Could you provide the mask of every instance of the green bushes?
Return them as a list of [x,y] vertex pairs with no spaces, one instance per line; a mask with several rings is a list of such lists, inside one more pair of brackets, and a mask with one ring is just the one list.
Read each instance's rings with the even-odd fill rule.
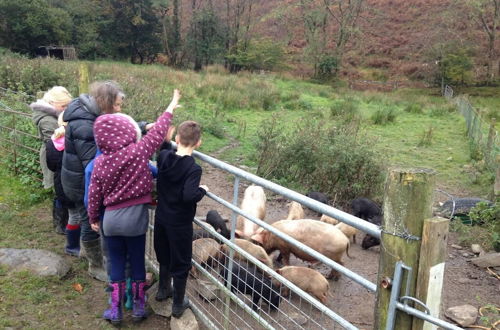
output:
[[397,116],[396,110],[393,108],[385,108],[381,109],[377,109],[372,115],[371,118],[372,122],[376,125],[384,125],[388,123],[394,122]]
[[459,234],[459,241],[463,244],[469,245],[474,243],[479,244],[487,251],[493,249],[498,252],[500,252],[500,203],[496,203],[492,206],[491,206],[484,202],[480,202],[470,211],[469,215],[472,225],[463,224],[460,219],[456,219],[452,222],[451,229]]
[[257,159],[258,165],[257,174],[266,178],[288,184],[295,183],[306,189],[314,189],[336,197],[337,202],[343,203],[357,196],[371,196],[376,194],[380,191],[383,171],[380,161],[371,147],[360,142],[357,137],[358,128],[347,125],[342,125],[338,127],[328,127],[324,122],[313,119],[304,120],[291,129],[287,129],[279,116],[274,116],[271,120],[263,122],[259,131],[257,147],[258,153]]
[[412,104],[408,104],[404,109],[404,111],[409,112],[407,113],[421,114],[423,113],[423,109],[421,105],[417,103],[410,103]]
[[6,56],[0,58],[0,87],[6,88],[27,93],[35,96],[37,92],[47,90],[55,85],[64,85],[68,90],[74,94],[77,92],[77,84],[76,73],[69,74],[67,68],[70,64],[61,61],[48,59],[39,59],[29,60],[17,57]]

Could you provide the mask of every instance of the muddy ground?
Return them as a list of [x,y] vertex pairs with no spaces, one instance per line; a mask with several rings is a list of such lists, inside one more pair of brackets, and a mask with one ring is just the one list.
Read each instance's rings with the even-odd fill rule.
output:
[[[474,256],[468,247],[461,249],[452,246],[457,244],[457,236],[452,232],[449,237],[447,258],[445,272],[442,310],[456,305],[470,304],[479,308],[488,304],[494,304],[500,307],[500,281],[486,271],[473,265],[470,261]],[[333,311],[358,327],[364,329],[372,329],[374,320],[373,312],[375,301],[375,294],[343,275],[338,281],[330,281],[331,296],[327,304]],[[375,247],[368,250],[362,250],[359,244],[364,234],[360,233],[357,240],[358,244],[352,244],[349,253],[354,258],[343,258],[346,267],[371,281],[376,283],[379,257],[379,247]],[[212,192],[228,201],[232,201],[233,189],[233,177],[206,164],[201,183],[208,186]],[[266,191],[268,201],[265,221],[270,223],[286,218],[287,212],[286,199]],[[197,216],[204,217],[209,210],[215,209],[226,219],[230,218],[232,212],[211,199],[206,197],[198,205]],[[318,311],[305,302],[300,302],[296,299],[291,302],[299,305],[305,314],[319,319],[318,323],[328,328],[333,328]],[[289,328],[295,328],[293,322],[289,322],[288,316],[293,312],[284,304],[278,313],[272,315],[278,322],[280,327]],[[314,265],[303,262],[292,257],[291,264],[309,266],[319,271],[324,275],[328,274],[328,268],[322,264]],[[250,184],[242,180],[240,187],[240,202],[245,187]],[[303,326],[310,329],[319,327],[313,322],[308,322]],[[306,217],[318,218],[312,211],[306,210]],[[212,306],[211,310],[215,314],[220,313],[220,307]],[[500,274],[500,268],[495,270]],[[241,326],[242,329],[250,326]],[[277,257],[275,252],[272,257]]]

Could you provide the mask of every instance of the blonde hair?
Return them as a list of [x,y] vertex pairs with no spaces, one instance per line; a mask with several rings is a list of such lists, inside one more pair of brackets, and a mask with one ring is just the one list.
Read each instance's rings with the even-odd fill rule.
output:
[[53,105],[57,106],[61,106],[65,107],[66,106],[71,102],[72,98],[71,94],[69,93],[65,87],[61,86],[54,86],[46,92],[44,94],[42,99],[46,102]]

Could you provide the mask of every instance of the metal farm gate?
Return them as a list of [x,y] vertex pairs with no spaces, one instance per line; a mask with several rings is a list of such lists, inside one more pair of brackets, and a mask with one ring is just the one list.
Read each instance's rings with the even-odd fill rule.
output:
[[[401,318],[409,317],[413,320],[426,320],[425,328],[461,329],[454,325],[439,319],[440,292],[439,277],[442,273],[437,272],[438,285],[433,289],[439,293],[437,300],[428,299],[426,304],[413,297],[411,285],[416,282],[417,272],[420,280],[421,270],[410,267],[404,263],[405,257],[397,256],[394,262],[390,263],[391,271],[376,284],[279,231],[269,224],[245,213],[237,206],[241,179],[245,180],[321,213],[337,219],[375,237],[380,238],[382,246],[380,258],[385,258],[391,242],[395,237],[410,245],[416,242],[424,242],[422,234],[412,235],[406,225],[397,222],[394,228],[387,222],[391,212],[385,212],[383,228],[324,204],[199,152],[195,152],[194,156],[199,160],[228,173],[234,176],[233,200],[229,202],[209,192],[207,196],[232,211],[230,226],[231,238],[227,240],[200,219],[194,219],[195,223],[228,247],[226,255],[226,263],[216,259],[209,265],[202,265],[193,258],[192,264],[196,269],[188,284],[188,293],[194,313],[208,328],[215,329],[357,329],[353,324],[319,301],[234,244],[237,215],[241,215],[312,256],[317,260],[340,273],[375,294],[391,296],[385,302],[379,301],[374,313],[376,319],[384,318],[375,327],[390,329],[403,329],[398,324]],[[1,145],[0,152],[9,157],[0,157],[3,161],[12,162],[8,165],[15,171],[19,171],[25,164],[37,164],[39,142],[36,141],[36,130],[30,120],[30,110],[26,105],[33,97],[1,89],[0,94],[0,133]],[[225,286],[221,273],[226,268],[231,270],[236,252],[244,257],[246,265],[253,264],[272,281],[281,283],[278,294],[282,297],[278,310],[272,311],[266,303],[261,301],[258,308],[252,310],[252,303],[247,296],[230,290],[232,273],[228,271],[228,280]],[[158,271],[152,243],[154,210],[150,210],[150,229],[147,235],[146,255],[149,265]],[[393,177],[404,177],[402,184],[405,189],[411,189],[411,183],[420,173],[416,172],[403,176],[396,171]],[[397,206],[402,198],[392,200],[388,203],[386,184],[385,211],[389,203]],[[23,175],[39,178],[40,174],[31,168]],[[440,269],[444,270],[444,260],[431,270]],[[335,297],[329,297],[330,302],[335,301]],[[378,274],[382,274],[381,267]]]
[[[194,223],[205,230],[222,243],[229,247],[229,253],[225,253],[226,263],[217,260],[210,265],[202,265],[193,259],[192,262],[197,271],[195,276],[189,280],[188,292],[193,310],[197,316],[208,327],[214,329],[254,329],[258,328],[275,329],[358,329],[358,328],[321,302],[298,287],[233,243],[235,233],[237,216],[241,215],[312,256],[317,260],[334,269],[375,294],[378,286],[356,273],[350,270],[276,229],[269,224],[242,211],[237,205],[241,179],[245,180],[303,205],[309,208],[339,220],[377,238],[381,238],[382,228],[373,224],[247,172],[199,152],[195,151],[194,156],[198,159],[229,174],[234,175],[233,198],[232,203],[208,191],[207,196],[232,211],[230,225],[231,239],[227,240],[201,219],[194,218]],[[268,306],[262,302],[258,310],[252,310],[250,300],[239,292],[231,293],[231,277],[225,286],[221,274],[226,269],[231,269],[235,252],[246,258],[246,265],[251,264],[255,265],[274,282],[281,282],[280,293],[282,297],[280,307],[275,311],[270,310]],[[395,329],[394,323],[398,310],[446,329],[462,329],[429,314],[429,308],[423,303],[409,295],[409,285],[412,278],[413,270],[400,261],[395,266],[394,276],[390,279],[391,297],[387,313],[387,329]],[[148,236],[147,259],[154,269],[159,270],[152,245],[154,211],[151,211],[150,232]],[[424,312],[409,305],[413,303],[421,307]],[[216,287],[215,294],[206,287]],[[308,323],[300,322],[301,318],[305,318]],[[404,287],[403,294],[399,291]]]

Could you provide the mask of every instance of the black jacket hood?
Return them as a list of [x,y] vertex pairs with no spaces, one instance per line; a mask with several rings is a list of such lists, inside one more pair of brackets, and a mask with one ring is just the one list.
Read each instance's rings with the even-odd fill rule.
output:
[[63,120],[66,122],[77,119],[89,119],[93,121],[100,113],[100,111],[94,98],[87,94],[81,94],[78,98],[74,99],[68,106],[63,116]]
[[175,150],[170,150],[163,161],[162,165],[158,167],[160,172],[168,181],[173,182],[178,182],[183,180],[186,173],[190,170],[192,166],[195,162],[193,157],[187,156],[178,156],[175,152]]

